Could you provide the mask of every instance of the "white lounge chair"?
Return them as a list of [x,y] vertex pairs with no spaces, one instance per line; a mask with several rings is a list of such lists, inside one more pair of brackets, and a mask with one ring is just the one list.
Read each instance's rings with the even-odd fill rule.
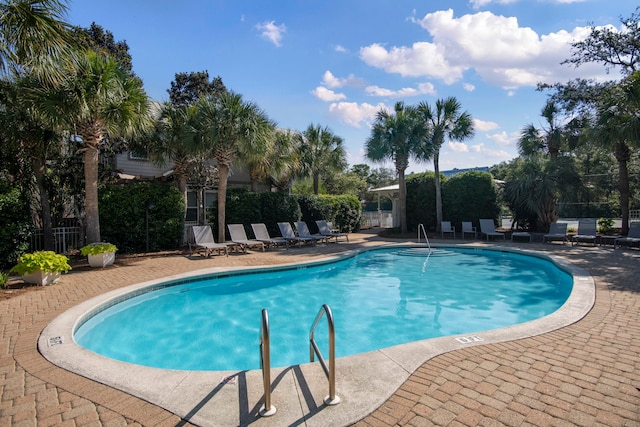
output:
[[314,247],[316,243],[316,239],[311,238],[307,237],[296,236],[290,223],[286,222],[277,222],[278,226],[280,230],[282,237],[291,243],[292,242],[300,246],[304,243],[311,243]]
[[252,223],[251,226],[254,233],[256,239],[262,242],[269,247],[273,246],[284,245],[288,248],[289,247],[288,240],[281,238],[275,237],[273,238],[270,236],[266,226],[264,223]]
[[479,219],[481,230],[481,234],[485,234],[488,242],[489,237],[497,237],[499,236],[506,240],[505,233],[496,231],[494,221],[493,219]]
[[619,243],[627,243],[630,247],[633,243],[637,243],[640,249],[640,222],[632,222],[629,226],[628,236],[624,237],[620,237],[614,240],[614,249],[621,244]]
[[347,233],[333,232],[328,222],[324,220],[317,220],[316,223],[318,227],[320,234],[325,236],[329,239],[334,237],[337,244],[340,237],[345,237],[348,243],[349,242],[349,238]]
[[457,238],[456,237],[456,232],[454,227],[452,226],[450,221],[442,221],[441,224],[441,237],[444,238],[444,234],[448,233],[453,234],[453,239]]
[[296,221],[295,226],[299,237],[310,238],[314,239],[317,241],[323,241],[328,244],[329,237],[319,234],[311,234],[311,233],[305,221]]
[[203,226],[192,226],[195,243],[189,242],[190,255],[193,255],[194,251],[202,253],[203,251],[205,256],[210,256],[213,251],[217,251],[219,255],[221,251],[224,251],[225,255],[228,256],[228,247],[237,245],[234,243],[216,243],[214,239],[210,225],[205,225]]
[[245,252],[249,248],[256,248],[261,249],[264,253],[264,243],[258,240],[249,239],[246,234],[243,224],[228,224],[229,233],[231,242],[236,243],[242,247]]
[[567,236],[567,223],[559,223],[555,222],[550,225],[550,229],[548,234],[543,235],[543,244],[550,241],[554,241],[561,240],[563,245],[568,241]]
[[473,225],[472,222],[462,222],[462,238],[465,239],[465,235],[468,234],[473,234],[475,240],[476,237],[477,239],[477,233],[476,229]]
[[572,246],[580,242],[592,242],[595,247],[598,235],[597,237],[597,225],[595,219],[580,219],[578,223],[578,230],[577,234],[572,237]]

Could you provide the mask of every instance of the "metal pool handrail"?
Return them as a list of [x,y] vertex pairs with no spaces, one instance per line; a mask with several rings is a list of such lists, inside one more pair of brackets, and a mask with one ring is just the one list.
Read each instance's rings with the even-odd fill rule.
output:
[[[340,397],[337,396],[335,390],[335,333],[334,322],[331,310],[327,304],[324,304],[317,315],[310,332],[310,361],[314,363],[314,354],[318,356],[318,359],[329,381],[329,395],[324,400],[325,404],[330,405],[337,405],[340,401]],[[326,313],[329,337],[329,366],[328,368],[320,350],[317,345],[314,336],[315,330],[320,320]]]
[[421,222],[418,226],[417,239],[418,243],[420,243],[420,232],[421,230],[423,234],[426,241],[426,243],[429,249],[429,252],[431,252],[431,249],[429,241],[424,225]]
[[263,379],[264,395],[264,406],[259,412],[261,416],[268,417],[273,415],[277,412],[276,407],[271,404],[270,364],[270,334],[268,316],[268,311],[265,309],[262,310],[262,317],[260,339],[260,361]]

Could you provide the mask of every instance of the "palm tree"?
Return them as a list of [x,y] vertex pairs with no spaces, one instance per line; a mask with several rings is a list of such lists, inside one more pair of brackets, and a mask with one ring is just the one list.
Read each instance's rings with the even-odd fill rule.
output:
[[198,119],[197,137],[201,146],[208,151],[217,163],[219,171],[218,196],[217,204],[218,210],[218,240],[222,242],[226,241],[225,234],[225,217],[226,196],[228,177],[231,167],[236,163],[245,165],[252,160],[262,158],[268,151],[275,125],[268,117],[256,104],[243,101],[242,95],[228,91],[216,96],[205,96],[196,104]]
[[287,129],[277,128],[274,133],[272,144],[270,144],[268,153],[262,158],[257,158],[250,161],[246,164],[249,170],[249,174],[251,182],[251,191],[257,192],[257,185],[260,180],[266,180],[276,187],[282,190],[288,189],[294,177],[301,174],[301,166],[300,156],[303,137],[301,133]]
[[65,67],[60,65],[64,62],[70,64],[73,57],[73,48],[74,44],[69,25],[63,20],[67,9],[65,2],[60,0],[1,0],[0,5],[0,75],[31,73],[38,78],[49,83],[58,83],[63,79]]
[[564,136],[563,128],[559,125],[557,116],[560,111],[554,102],[548,100],[540,115],[545,118],[548,127],[545,129],[538,129],[532,124],[527,125],[522,131],[518,143],[519,153],[524,156],[529,156],[535,153],[545,152],[548,153],[551,160],[555,160],[559,155],[563,146]]
[[410,158],[423,159],[429,158],[432,154],[424,142],[428,135],[427,130],[421,123],[414,107],[405,106],[403,102],[396,102],[393,114],[382,108],[377,112],[371,135],[367,140],[365,148],[367,158],[377,162],[389,160],[393,161],[398,178],[400,195],[399,208],[401,232],[407,233],[406,206],[406,193],[405,172],[409,164]]
[[105,138],[129,137],[139,133],[151,123],[148,99],[140,80],[125,72],[114,59],[89,50],[78,66],[78,70],[57,88],[38,94],[39,109],[50,122],[71,128],[81,141],[81,149],[84,159],[85,197],[85,208],[87,243],[100,242],[100,231],[98,201],[98,155]]
[[443,217],[442,204],[441,185],[439,167],[439,157],[440,149],[444,143],[446,138],[453,140],[462,141],[473,136],[474,132],[473,123],[471,115],[467,111],[462,112],[460,103],[454,96],[449,98],[437,100],[435,105],[435,109],[431,108],[426,102],[422,102],[418,105],[417,109],[426,127],[430,129],[430,144],[432,148],[435,177],[437,230],[439,231]]
[[345,152],[342,138],[333,134],[327,127],[315,126],[311,123],[303,133],[303,140],[301,150],[301,159],[303,174],[311,177],[313,181],[313,191],[316,196],[319,192],[319,185],[321,174],[329,174],[343,171],[347,165]]

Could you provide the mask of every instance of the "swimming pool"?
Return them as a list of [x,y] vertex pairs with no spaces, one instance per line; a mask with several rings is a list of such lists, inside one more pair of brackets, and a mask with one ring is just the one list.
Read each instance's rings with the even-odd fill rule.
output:
[[[336,354],[341,357],[435,337],[477,332],[518,324],[548,315],[558,309],[571,293],[572,276],[545,258],[494,250],[441,248],[430,255],[425,248],[394,248],[372,250],[335,262],[301,268],[293,268],[237,274],[224,273],[155,285],[153,292],[139,292],[94,309],[79,322],[73,337],[80,345],[105,356],[126,362],[167,369],[208,370],[259,369],[257,346],[261,308],[268,308],[270,317],[272,364],[277,367],[307,362],[309,357],[308,340],[309,328],[322,304],[331,306],[336,323]],[[321,348],[325,345],[322,341],[326,334],[317,333]]]

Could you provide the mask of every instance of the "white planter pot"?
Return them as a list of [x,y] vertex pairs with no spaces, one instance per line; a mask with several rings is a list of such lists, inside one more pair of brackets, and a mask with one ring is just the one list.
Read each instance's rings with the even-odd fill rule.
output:
[[88,255],[88,262],[91,267],[96,267],[100,268],[105,267],[114,263],[115,257],[115,252],[105,252],[100,254],[94,255]]
[[27,283],[35,284],[45,286],[52,284],[56,282],[60,279],[61,273],[59,272],[50,272],[46,273],[40,270],[38,270],[33,272],[22,275],[23,280]]

